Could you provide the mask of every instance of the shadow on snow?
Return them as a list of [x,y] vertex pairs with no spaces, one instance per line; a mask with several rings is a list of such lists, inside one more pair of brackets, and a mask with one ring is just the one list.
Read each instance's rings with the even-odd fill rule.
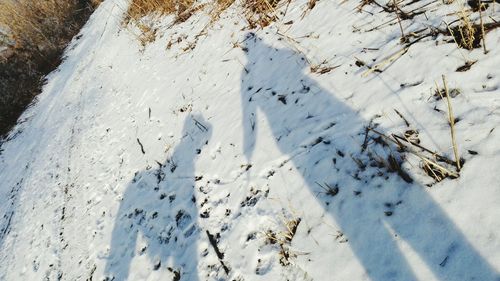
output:
[[106,266],[105,272],[110,280],[126,280],[129,276],[131,263],[133,256],[146,255],[153,264],[147,263],[151,270],[157,270],[161,267],[167,267],[173,275],[174,280],[198,280],[197,265],[198,252],[197,247],[200,231],[198,224],[199,213],[197,208],[195,192],[195,160],[203,146],[207,144],[211,134],[211,127],[200,117],[188,116],[185,121],[181,140],[174,150],[170,158],[164,163],[158,163],[158,169],[151,169],[136,174],[133,180],[126,189],[116,217],[115,225],[112,234],[110,258]]
[[318,191],[318,183],[325,182],[332,186],[339,186],[338,193],[329,205],[322,202],[326,212],[332,216],[348,239],[348,243],[370,278],[375,281],[404,280],[417,280],[414,272],[396,243],[397,239],[402,240],[410,246],[439,280],[500,280],[500,276],[476,250],[422,186],[407,183],[393,175],[375,176],[366,174],[373,168],[362,172],[349,156],[360,155],[364,127],[368,122],[302,72],[307,67],[305,59],[292,50],[274,48],[252,33],[248,33],[245,41],[245,50],[248,62],[242,73],[241,99],[242,103],[244,135],[244,153],[250,162],[255,149],[256,133],[258,126],[258,114],[263,114],[267,120],[276,143],[282,153],[289,155],[294,165],[313,194]]

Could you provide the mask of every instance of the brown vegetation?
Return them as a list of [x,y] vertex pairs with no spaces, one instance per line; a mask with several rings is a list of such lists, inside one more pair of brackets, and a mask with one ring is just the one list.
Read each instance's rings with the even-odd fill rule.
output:
[[5,0],[0,3],[0,44],[7,48],[0,53],[0,137],[8,132],[23,111],[40,91],[43,77],[59,65],[62,52],[67,44],[78,31],[90,14],[93,6],[99,3],[95,0],[84,1],[80,0],[46,0],[42,1],[20,0]]
[[[127,13],[126,22],[133,20],[138,20],[147,15],[176,15],[176,23],[185,21],[198,10],[206,6],[212,7],[210,14],[214,20],[218,19],[221,13],[233,4],[236,0],[214,0],[208,4],[202,4],[196,5],[196,0],[132,0]],[[257,26],[264,27],[277,19],[276,14],[276,10],[281,0],[243,0],[244,15],[252,28]]]
[[126,20],[137,20],[147,15],[154,14],[161,15],[165,15],[174,14],[178,17],[181,17],[192,8],[195,1],[193,0],[132,0],[128,9],[127,14]]
[[27,50],[34,51],[38,53],[59,48],[60,44],[64,44],[64,35],[70,32],[74,28],[72,24],[68,24],[77,13],[78,9],[82,8],[80,1],[72,0],[59,1],[55,0],[35,1],[23,0],[19,1],[7,0],[0,3],[0,26],[6,30],[6,35],[13,48],[17,50]]

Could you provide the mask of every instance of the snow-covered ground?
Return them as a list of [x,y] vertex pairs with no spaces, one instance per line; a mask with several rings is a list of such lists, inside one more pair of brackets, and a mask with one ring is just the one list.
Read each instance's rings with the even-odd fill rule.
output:
[[[473,280],[500,280],[500,120],[500,29],[489,32],[485,40],[490,53],[484,55],[482,49],[459,50],[454,43],[446,43],[443,35],[423,39],[378,72],[367,68],[401,53],[400,29],[397,23],[366,31],[393,18],[375,5],[363,7],[366,12],[357,12],[358,1],[319,1],[311,11],[306,0],[292,1],[278,21],[263,29],[250,30],[235,4],[223,13],[220,20],[207,27],[211,18],[202,11],[183,23],[171,26],[172,16],[156,22],[157,39],[143,47],[137,39],[139,32],[131,26],[124,28],[121,20],[126,6],[124,2],[108,0],[101,5],[66,52],[65,62],[49,76],[43,92],[1,147],[0,162],[0,280]],[[459,178],[436,182],[425,173],[417,156],[398,152],[396,146],[365,127],[369,126],[388,136],[416,130],[422,146],[454,159],[445,99],[435,98],[436,81],[440,88],[444,74],[449,88],[461,93],[452,98],[458,151],[465,161]],[[407,34],[426,24],[455,19],[456,4],[445,6],[440,2],[422,1],[430,10],[402,23]],[[398,173],[389,171],[391,159],[404,160]],[[478,60],[468,71],[455,71],[465,60]],[[485,12],[498,20],[498,5]]]

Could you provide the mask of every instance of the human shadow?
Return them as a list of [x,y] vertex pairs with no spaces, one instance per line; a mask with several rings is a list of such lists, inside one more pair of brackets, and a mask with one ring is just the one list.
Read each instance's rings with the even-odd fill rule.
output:
[[151,271],[158,270],[162,267],[173,273],[173,280],[198,280],[197,265],[198,250],[197,245],[200,229],[197,222],[199,214],[196,203],[195,184],[195,161],[203,146],[207,144],[212,132],[210,125],[199,116],[188,116],[185,121],[182,136],[179,143],[175,148],[171,156],[163,163],[158,163],[158,168],[146,170],[136,174],[126,189],[116,217],[114,228],[112,234],[110,254],[105,270],[108,280],[125,280],[133,277],[129,275],[132,260],[135,256],[146,255],[151,262],[147,264]]
[[[369,171],[374,169],[365,169],[364,164],[350,159],[360,154],[364,128],[369,122],[305,74],[306,60],[295,51],[275,48],[266,44],[256,34],[248,33],[243,48],[247,56],[247,62],[242,73],[241,101],[243,114],[244,154],[250,162],[256,147],[256,135],[258,128],[258,114],[263,114],[267,120],[276,144],[282,153],[289,156],[293,165],[300,173],[311,193],[323,192],[318,183],[329,191],[316,197],[338,224],[352,250],[370,278],[375,281],[404,280],[418,280],[415,273],[397,244],[397,239],[407,243],[439,280],[500,280],[500,275],[478,252],[423,187],[407,178],[403,180],[394,174],[382,173],[378,170],[377,175],[370,175]],[[325,205],[326,200],[332,201]]]

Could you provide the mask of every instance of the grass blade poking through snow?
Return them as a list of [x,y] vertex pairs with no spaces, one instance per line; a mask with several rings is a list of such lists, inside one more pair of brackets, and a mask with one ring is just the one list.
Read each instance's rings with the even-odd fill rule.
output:
[[456,163],[457,171],[460,171],[461,167],[461,165],[456,142],[455,131],[454,127],[455,121],[453,112],[449,95],[445,76],[443,74],[442,78],[446,97],[448,109],[448,113],[450,128],[452,142],[455,159]]

